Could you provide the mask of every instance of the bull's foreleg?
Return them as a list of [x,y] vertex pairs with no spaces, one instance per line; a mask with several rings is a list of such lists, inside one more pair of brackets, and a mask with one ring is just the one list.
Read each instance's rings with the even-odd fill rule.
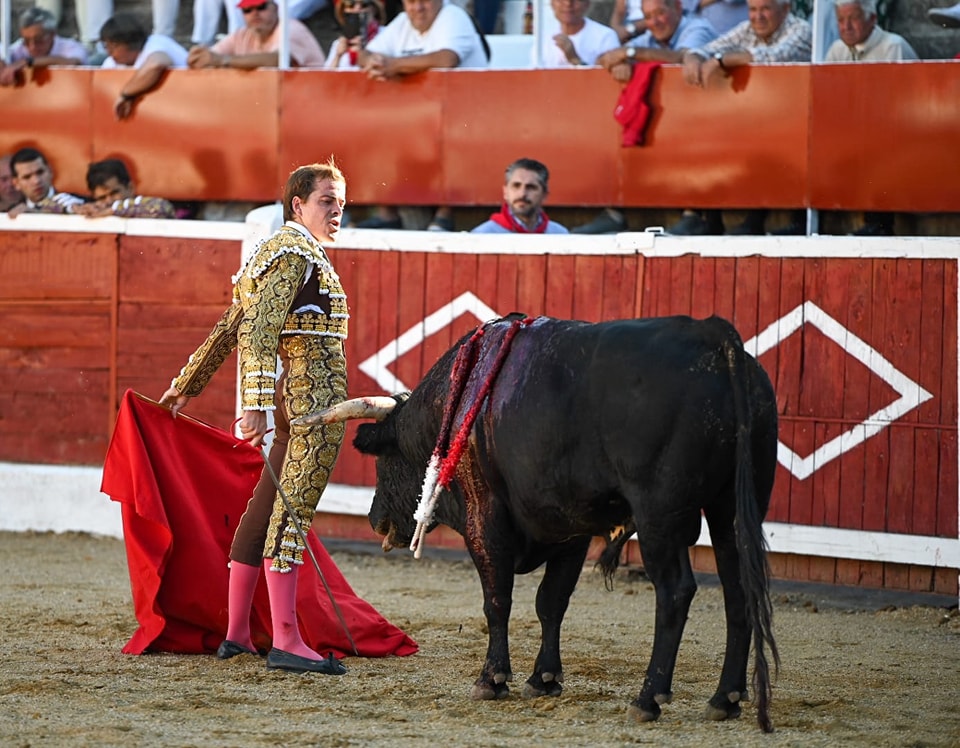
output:
[[653,650],[641,691],[628,710],[629,717],[642,722],[657,720],[661,712],[660,704],[669,703],[672,697],[672,682],[679,646],[691,603],[696,590],[696,583],[691,569],[687,547],[683,544],[660,542],[669,538],[669,532],[661,538],[641,538],[641,550],[645,570],[654,585],[656,598],[655,629]]
[[590,537],[573,540],[566,544],[561,552],[547,561],[543,578],[539,586],[536,598],[536,609],[541,628],[541,645],[535,663],[533,672],[524,685],[522,693],[526,697],[557,696],[562,693],[563,672],[560,651],[560,636],[562,623],[573,591],[578,581],[590,542]]
[[479,474],[474,459],[463,459],[458,470],[458,479],[466,498],[467,520],[464,536],[467,548],[478,571],[484,599],[483,607],[488,627],[488,647],[484,664],[471,692],[472,699],[491,700],[505,698],[509,695],[508,681],[513,679],[509,652],[508,631],[514,581],[514,560],[516,550],[513,546],[508,514],[490,493],[485,482]]
[[747,671],[751,639],[751,634],[746,615],[745,599],[740,580],[739,563],[732,523],[726,523],[722,526],[710,522],[710,530],[719,576],[723,590],[727,632],[724,662],[717,691],[709,701],[705,712],[707,719],[722,720],[739,716],[741,712],[740,702],[747,699]]
[[492,700],[506,698],[509,694],[508,682],[513,678],[509,652],[508,629],[512,605],[512,592],[514,579],[513,566],[508,557],[493,563],[483,553],[479,557],[471,552],[480,575],[484,598],[483,608],[488,628],[488,645],[485,662],[471,692],[471,697],[476,700]]

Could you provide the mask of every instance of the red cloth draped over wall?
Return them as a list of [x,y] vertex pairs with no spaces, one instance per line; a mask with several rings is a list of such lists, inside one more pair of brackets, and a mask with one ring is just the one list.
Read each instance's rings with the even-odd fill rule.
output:
[[[131,655],[149,652],[213,653],[226,634],[227,620],[228,554],[234,532],[264,465],[259,450],[223,431],[188,417],[171,418],[170,411],[128,389],[123,398],[115,430],[105,460],[101,490],[122,505],[123,526],[135,612],[139,627],[122,651]],[[307,537],[344,618],[361,657],[415,654],[418,644],[355,594],[312,530]],[[306,644],[323,654],[332,651],[337,658],[355,654],[312,563],[308,558],[300,571],[298,590],[298,618]],[[255,645],[269,649],[272,634],[266,585],[261,576],[254,602],[251,623]]]

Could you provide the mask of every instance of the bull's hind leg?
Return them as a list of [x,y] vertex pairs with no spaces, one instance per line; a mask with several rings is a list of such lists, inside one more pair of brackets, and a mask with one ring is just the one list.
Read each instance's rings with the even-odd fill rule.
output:
[[524,685],[522,693],[525,697],[557,696],[562,693],[563,672],[560,651],[560,635],[562,623],[573,591],[579,579],[590,541],[589,536],[571,541],[564,545],[561,551],[547,561],[544,575],[536,595],[536,609],[541,628],[541,644],[533,672]]
[[628,710],[629,717],[641,722],[656,720],[661,714],[660,704],[669,703],[672,697],[672,680],[681,639],[692,599],[696,591],[696,582],[691,569],[687,544],[680,542],[669,542],[671,533],[661,526],[662,536],[640,538],[640,544],[644,567],[655,588],[656,600],[655,629],[653,650],[641,691]]
[[719,576],[723,592],[727,632],[724,662],[717,691],[709,701],[705,714],[708,719],[721,720],[739,716],[741,712],[740,702],[747,699],[747,671],[751,641],[751,634],[746,615],[746,604],[741,582],[733,521],[729,518],[721,520],[708,511],[707,518]]

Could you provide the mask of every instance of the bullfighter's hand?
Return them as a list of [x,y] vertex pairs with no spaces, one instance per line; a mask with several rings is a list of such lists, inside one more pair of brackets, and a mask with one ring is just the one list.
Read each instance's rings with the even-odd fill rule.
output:
[[175,387],[171,386],[159,399],[159,404],[166,407],[170,407],[173,417],[176,417],[179,412],[189,401],[190,397],[182,394]]
[[241,438],[250,442],[251,446],[257,447],[260,446],[267,431],[268,422],[266,412],[257,410],[245,410],[239,422],[239,429],[241,434]]

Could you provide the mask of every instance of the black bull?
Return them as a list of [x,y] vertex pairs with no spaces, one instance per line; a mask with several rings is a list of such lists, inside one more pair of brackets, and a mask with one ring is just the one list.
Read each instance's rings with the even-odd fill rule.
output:
[[[724,595],[727,630],[726,652],[718,687],[706,710],[711,720],[738,716],[747,692],[747,667],[752,637],[755,655],[753,681],[760,727],[771,730],[768,712],[771,689],[765,645],[779,663],[772,629],[765,542],[761,526],[773,486],[777,444],[776,398],[766,373],[744,349],[737,331],[726,320],[672,317],[591,323],[541,318],[518,332],[476,420],[450,491],[442,493],[433,519],[460,532],[479,572],[489,633],[486,661],[471,693],[478,699],[505,698],[512,675],[507,636],[514,576],[547,565],[535,600],[542,641],[524,696],[559,695],[563,678],[560,650],[560,627],[593,536],[608,537],[601,564],[608,577],[615,570],[623,543],[635,529],[645,569],[657,592],[653,651],[640,693],[628,708],[631,718],[654,721],[670,698],[678,648],[696,586],[687,549],[699,538],[702,511],[708,525]],[[361,452],[377,455],[377,486],[369,518],[387,548],[410,544],[425,472],[440,430],[455,357],[466,337],[435,364],[408,398],[362,398],[305,419],[314,421],[373,416],[379,422],[360,425],[354,444]],[[509,318],[486,325],[478,360],[457,412],[459,424],[491,366],[509,323]]]

